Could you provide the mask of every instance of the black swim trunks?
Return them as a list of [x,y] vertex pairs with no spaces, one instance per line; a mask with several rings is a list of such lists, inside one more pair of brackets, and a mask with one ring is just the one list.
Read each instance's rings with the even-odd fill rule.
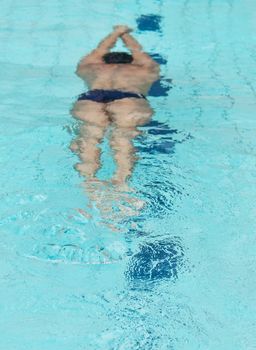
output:
[[78,101],[83,100],[88,100],[101,103],[108,103],[117,100],[125,98],[141,98],[146,99],[146,97],[142,94],[130,92],[115,90],[104,90],[96,89],[84,93],[82,94],[78,97]]

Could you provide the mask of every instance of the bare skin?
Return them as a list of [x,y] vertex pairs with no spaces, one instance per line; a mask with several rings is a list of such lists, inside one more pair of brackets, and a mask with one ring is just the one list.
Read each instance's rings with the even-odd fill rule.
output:
[[[112,180],[114,184],[124,184],[131,174],[136,158],[133,143],[133,138],[139,134],[137,127],[146,124],[150,119],[153,112],[147,100],[136,98],[126,98],[107,103],[99,103],[92,101],[76,101],[71,112],[74,117],[85,122],[80,130],[80,134],[71,146],[72,150],[78,153],[81,161],[76,167],[80,174],[88,179],[95,179],[96,173],[100,167],[100,151],[98,147],[104,136],[106,130],[110,125],[112,129],[110,144],[114,151],[117,168]],[[153,82],[159,78],[159,66],[150,56],[143,52],[141,45],[128,33],[132,30],[126,26],[115,26],[113,32],[104,39],[100,43],[96,49],[82,59],[78,64],[76,73],[80,78],[84,80],[90,90],[96,89],[125,91],[137,93],[147,94]],[[107,64],[102,60],[103,55],[109,52],[119,38],[123,41],[126,46],[131,52],[133,59],[132,63],[128,64]]]

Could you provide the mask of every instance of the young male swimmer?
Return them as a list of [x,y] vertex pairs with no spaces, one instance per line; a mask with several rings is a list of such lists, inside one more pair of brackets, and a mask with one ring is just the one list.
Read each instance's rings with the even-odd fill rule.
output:
[[[108,127],[112,125],[110,144],[114,151],[117,168],[112,180],[114,184],[125,184],[131,173],[136,158],[133,143],[133,138],[140,134],[136,127],[146,124],[150,119],[153,113],[146,96],[153,82],[159,79],[159,65],[147,53],[143,52],[141,45],[129,34],[132,30],[126,25],[117,25],[111,34],[101,41],[97,48],[79,61],[76,73],[88,85],[89,91],[80,95],[72,110],[72,116],[86,122],[81,126],[79,136],[71,146],[72,150],[77,152],[81,161],[76,167],[80,174],[88,180],[93,180],[100,166],[100,150],[98,146],[101,142]],[[109,52],[119,38],[132,53],[120,52]]]

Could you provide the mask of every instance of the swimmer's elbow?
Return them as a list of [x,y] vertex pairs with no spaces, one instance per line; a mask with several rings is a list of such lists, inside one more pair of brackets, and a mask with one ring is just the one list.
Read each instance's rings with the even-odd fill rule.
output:
[[78,64],[76,69],[75,73],[77,76],[81,77],[84,75],[82,73],[84,69],[84,66],[80,64]]
[[80,76],[80,69],[81,68],[77,67],[75,73],[77,76]]
[[155,71],[160,72],[160,66],[156,61],[152,61],[150,64],[150,67],[155,70]]
[[89,62],[90,64],[90,55],[88,55],[84,57],[78,62],[77,66],[76,71],[75,73],[79,76],[81,76],[81,72],[83,72],[88,64]]
[[153,68],[161,70],[160,69],[160,67],[159,63],[154,60],[150,58],[150,62],[149,63]]
[[145,67],[152,72],[153,72],[158,75],[160,74],[160,66],[157,62],[153,61],[149,62],[147,62],[145,63]]

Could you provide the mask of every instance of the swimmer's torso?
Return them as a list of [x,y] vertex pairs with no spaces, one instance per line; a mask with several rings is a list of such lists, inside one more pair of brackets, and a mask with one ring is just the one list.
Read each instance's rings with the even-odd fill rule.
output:
[[113,90],[130,91],[138,93],[147,94],[148,91],[153,82],[159,78],[159,67],[152,68],[152,67],[139,66],[134,64],[89,64],[85,67],[84,67],[77,72],[80,77],[85,81],[88,86],[90,90],[96,89]]

